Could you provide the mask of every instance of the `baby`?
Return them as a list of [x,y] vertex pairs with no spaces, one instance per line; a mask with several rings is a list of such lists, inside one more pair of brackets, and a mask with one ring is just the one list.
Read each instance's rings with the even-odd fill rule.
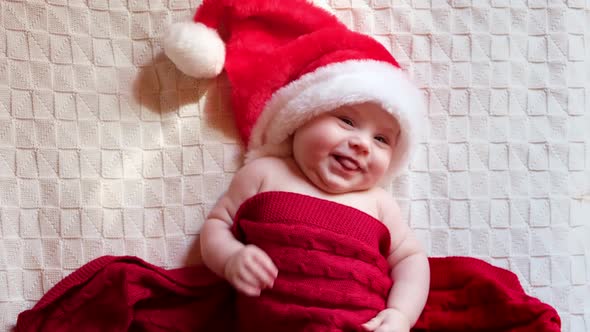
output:
[[254,245],[245,245],[236,239],[231,230],[235,214],[245,200],[262,192],[275,191],[290,191],[351,206],[381,221],[391,233],[391,244],[387,259],[394,283],[390,291],[386,309],[363,325],[368,331],[408,331],[417,320],[426,301],[429,285],[429,268],[426,255],[408,226],[402,221],[398,207],[392,196],[378,186],[390,166],[400,131],[399,125],[391,115],[373,105],[362,104],[342,107],[313,118],[296,130],[292,138],[292,155],[287,157],[266,157],[255,159],[237,172],[227,191],[212,210],[201,231],[201,244],[203,259],[207,266],[219,275],[227,279],[236,289],[250,296],[258,296],[265,288],[272,288],[279,272],[270,257],[262,250]]
[[236,305],[240,331],[315,331],[336,330],[408,331],[418,318],[425,304],[429,287],[429,266],[425,253],[401,216],[395,200],[378,186],[403,170],[416,143],[424,108],[421,93],[409,80],[389,52],[376,40],[350,30],[329,13],[304,0],[204,0],[192,21],[171,26],[163,43],[164,51],[182,72],[198,78],[215,78],[224,70],[232,90],[231,104],[239,133],[247,147],[246,164],[235,175],[227,191],[212,210],[201,231],[201,245],[204,263],[213,271],[228,280],[239,292]]

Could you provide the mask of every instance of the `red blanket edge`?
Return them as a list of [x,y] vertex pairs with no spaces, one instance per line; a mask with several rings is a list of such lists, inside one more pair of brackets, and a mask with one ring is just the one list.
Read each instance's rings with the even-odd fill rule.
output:
[[[476,330],[484,324],[495,324],[497,331],[516,331],[555,332],[560,331],[561,322],[557,313],[551,306],[525,294],[515,274],[507,270],[495,267],[479,259],[466,257],[430,258],[431,272],[431,291],[427,305],[413,331],[439,331]],[[67,276],[46,293],[32,309],[22,312],[17,319],[16,331],[35,331],[51,329],[48,318],[58,313],[63,315],[64,310],[71,310],[62,306],[65,300],[72,301],[83,292],[91,280],[108,270],[134,271],[142,276],[151,278],[151,283],[139,284],[148,291],[154,286],[154,281],[161,284],[166,283],[165,288],[173,295],[189,296],[200,293],[204,288],[226,283],[203,266],[166,270],[148,263],[136,257],[128,256],[104,256],[93,260]],[[146,295],[129,303],[131,313],[139,308],[132,308],[138,303],[146,299]],[[83,302],[77,310],[94,310],[90,307],[84,308]],[[105,287],[99,294],[108,294],[109,288]],[[152,322],[156,321],[148,318],[147,323]],[[177,312],[180,318],[185,314]],[[206,302],[212,298],[202,298]],[[194,311],[186,314],[194,316]]]

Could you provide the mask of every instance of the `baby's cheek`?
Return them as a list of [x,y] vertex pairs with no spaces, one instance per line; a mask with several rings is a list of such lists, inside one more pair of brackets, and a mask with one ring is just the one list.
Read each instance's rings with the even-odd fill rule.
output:
[[383,154],[382,161],[381,163],[384,170],[387,170],[392,163],[393,162],[394,154],[392,150],[391,150],[389,151],[388,151]]

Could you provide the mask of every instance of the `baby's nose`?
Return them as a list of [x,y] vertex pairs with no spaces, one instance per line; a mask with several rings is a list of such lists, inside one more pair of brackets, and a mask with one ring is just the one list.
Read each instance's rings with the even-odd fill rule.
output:
[[349,144],[350,148],[354,150],[358,153],[367,153],[369,150],[369,146],[368,139],[364,137],[359,135],[354,135],[356,136],[352,136],[349,140]]

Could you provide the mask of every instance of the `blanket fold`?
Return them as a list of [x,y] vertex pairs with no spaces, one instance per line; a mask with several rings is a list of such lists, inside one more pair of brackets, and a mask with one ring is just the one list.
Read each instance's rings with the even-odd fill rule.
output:
[[[257,195],[242,204],[236,216],[233,231],[242,242],[255,244],[267,251],[280,270],[273,289],[263,291],[260,297],[248,297],[237,294],[230,285],[203,266],[165,270],[135,257],[104,256],[86,264],[53,287],[32,309],[22,312],[18,317],[16,331],[244,331],[362,331],[359,325],[384,308],[388,291],[392,281],[389,277],[385,257],[389,249],[389,233],[380,222],[361,211],[336,203],[303,195],[279,192],[270,192]],[[481,331],[560,332],[560,319],[553,307],[525,294],[514,274],[477,259],[464,257],[429,258],[431,269],[431,288],[427,304],[413,331]]]
[[234,293],[228,284],[203,266],[190,267],[172,270],[166,270],[150,264],[136,257],[124,256],[103,256],[88,263],[66,277],[46,293],[32,309],[22,312],[17,319],[16,331],[188,331],[233,331],[233,311],[227,305],[233,301]]

